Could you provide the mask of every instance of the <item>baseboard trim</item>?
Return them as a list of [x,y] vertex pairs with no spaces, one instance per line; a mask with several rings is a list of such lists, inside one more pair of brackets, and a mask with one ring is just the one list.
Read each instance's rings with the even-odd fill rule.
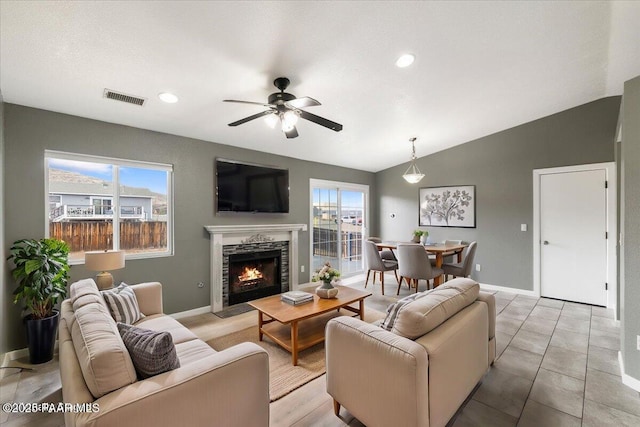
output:
[[185,311],[169,314],[169,316],[175,319],[181,319],[187,317],[204,314],[211,313],[211,306],[209,305],[198,308]]
[[[11,366],[13,361],[24,358],[28,358],[29,354],[29,348],[22,348],[5,353],[0,356],[1,366],[5,368],[9,367],[13,367],[17,368],[22,367],[37,366],[35,365],[31,365],[27,362],[19,362],[19,366]],[[60,341],[56,340],[54,346],[54,357],[58,354],[59,346],[59,342]],[[7,369],[0,369],[0,379],[4,378],[7,373]]]
[[[0,366],[5,366],[9,363],[15,360],[25,357],[29,355],[29,351],[28,348],[23,348],[17,350],[11,351],[3,354],[2,361],[2,365]],[[56,341],[56,345],[57,347],[57,343]]]
[[495,285],[480,283],[481,289],[496,291],[500,291],[504,292],[517,294],[534,297],[540,297],[535,291],[530,290],[526,290]]
[[[0,355],[0,366],[5,368],[10,367],[13,361],[24,357],[28,357],[29,351],[28,353],[28,348],[24,348],[5,353]],[[5,378],[6,375],[9,375],[9,369],[0,369],[0,380]]]
[[621,350],[618,353],[618,357],[621,375],[622,383],[636,391],[640,393],[640,380],[637,379],[625,373],[623,359]]

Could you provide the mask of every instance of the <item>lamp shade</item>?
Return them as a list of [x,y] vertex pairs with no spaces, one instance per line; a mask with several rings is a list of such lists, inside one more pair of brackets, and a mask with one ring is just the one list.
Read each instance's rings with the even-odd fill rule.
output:
[[95,271],[107,271],[120,269],[125,267],[125,253],[122,251],[101,251],[97,252],[85,252],[85,266],[88,270]]
[[416,163],[412,160],[410,167],[405,172],[402,177],[409,183],[414,184],[419,182],[425,175],[420,172],[420,171],[415,164]]
[[415,162],[416,162],[415,145],[415,140],[418,139],[414,137],[409,139],[412,144],[412,154],[411,158],[410,165],[403,175],[403,178],[409,183],[414,184],[419,182],[425,176],[418,168]]

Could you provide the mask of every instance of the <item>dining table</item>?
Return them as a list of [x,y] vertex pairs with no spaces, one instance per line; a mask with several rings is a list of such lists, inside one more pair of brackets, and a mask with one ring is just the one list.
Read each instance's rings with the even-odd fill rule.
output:
[[[434,244],[429,244],[423,245],[426,252],[435,255],[435,267],[440,268],[442,267],[445,256],[456,255],[458,263],[462,262],[462,254],[464,250],[468,245],[466,244],[454,244],[436,243]],[[385,249],[396,250],[398,244],[416,244],[413,242],[384,241],[376,244],[376,245],[379,250]],[[434,279],[434,288],[442,283],[443,279],[441,275]]]

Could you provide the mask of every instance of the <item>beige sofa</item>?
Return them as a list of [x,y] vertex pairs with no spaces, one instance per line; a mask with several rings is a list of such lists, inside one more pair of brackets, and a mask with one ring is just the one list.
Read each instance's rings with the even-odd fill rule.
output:
[[479,285],[471,279],[459,278],[450,281],[425,296],[400,307],[396,304],[395,321],[391,331],[383,329],[379,324],[369,324],[354,318],[340,317],[329,321],[326,331],[327,392],[334,398],[334,408],[337,416],[341,405],[368,427],[385,426],[409,426],[436,427],[445,426],[485,374],[495,358],[495,300],[493,295],[479,291]]
[[91,411],[65,413],[66,426],[213,426],[269,426],[269,374],[267,353],[255,344],[245,343],[217,352],[174,319],[163,314],[161,284],[156,282],[132,285],[141,312],[147,316],[136,323],[138,327],[171,333],[180,363],[179,368],[139,381],[130,357],[118,333],[117,327],[92,279],[85,279],[70,286],[70,298],[62,303],[59,336],[59,353],[63,398],[65,403],[94,404]]

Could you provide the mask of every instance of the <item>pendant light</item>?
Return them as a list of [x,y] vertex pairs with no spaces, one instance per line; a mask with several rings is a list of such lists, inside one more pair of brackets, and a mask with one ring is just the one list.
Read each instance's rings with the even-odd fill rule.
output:
[[415,143],[416,137],[412,137],[410,140],[412,144],[412,155],[409,168],[405,172],[402,177],[409,183],[413,184],[417,183],[422,180],[425,175],[419,170],[415,163],[416,159],[415,148]]

